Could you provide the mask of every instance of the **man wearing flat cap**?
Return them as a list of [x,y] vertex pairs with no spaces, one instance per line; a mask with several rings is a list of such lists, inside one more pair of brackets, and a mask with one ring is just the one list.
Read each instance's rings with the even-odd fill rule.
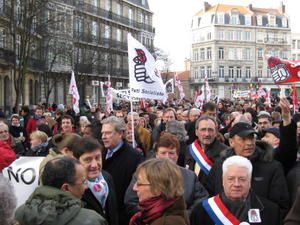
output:
[[281,217],[283,219],[289,207],[289,197],[286,182],[281,164],[273,159],[273,154],[271,146],[267,149],[265,145],[261,145],[256,144],[256,140],[257,132],[253,129],[251,125],[245,122],[237,122],[232,128],[229,135],[229,143],[231,148],[227,150],[223,157],[215,162],[204,184],[212,196],[220,193],[223,191],[222,182],[222,165],[224,160],[229,157],[235,155],[246,157],[251,161],[253,168],[252,181],[252,189],[258,196],[266,198],[276,204],[280,207]]

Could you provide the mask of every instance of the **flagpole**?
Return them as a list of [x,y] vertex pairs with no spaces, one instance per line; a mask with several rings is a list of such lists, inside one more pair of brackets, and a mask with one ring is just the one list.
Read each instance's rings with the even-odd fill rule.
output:
[[136,148],[135,135],[134,129],[134,125],[133,110],[133,104],[131,94],[130,95],[130,99],[131,115],[131,119],[132,135],[132,144],[133,148]]

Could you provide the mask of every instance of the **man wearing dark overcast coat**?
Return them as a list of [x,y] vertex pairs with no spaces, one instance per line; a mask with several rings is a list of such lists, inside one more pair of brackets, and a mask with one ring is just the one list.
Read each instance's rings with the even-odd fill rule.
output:
[[125,129],[125,122],[122,120],[114,116],[112,116],[102,121],[102,139],[105,149],[103,153],[103,169],[110,173],[114,181],[117,198],[120,225],[127,225],[129,218],[127,218],[126,213],[125,207],[123,202],[126,190],[130,183],[132,176],[136,169],[138,165],[143,159],[142,155],[123,140],[124,133]]

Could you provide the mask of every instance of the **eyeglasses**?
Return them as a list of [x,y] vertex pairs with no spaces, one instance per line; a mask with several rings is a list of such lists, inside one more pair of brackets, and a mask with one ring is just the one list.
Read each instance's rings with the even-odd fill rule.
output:
[[137,187],[144,186],[149,186],[152,184],[148,183],[141,183],[137,181],[136,184]]
[[84,179],[82,182],[78,182],[73,184],[74,185],[83,185],[87,186],[88,184],[88,179]]

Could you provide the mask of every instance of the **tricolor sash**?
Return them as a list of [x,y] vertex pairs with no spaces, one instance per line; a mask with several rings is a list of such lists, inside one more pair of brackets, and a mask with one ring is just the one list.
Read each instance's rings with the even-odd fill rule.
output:
[[227,208],[223,203],[220,198],[220,195],[216,195],[216,196],[210,198],[202,202],[202,204],[204,208],[210,217],[214,222],[217,225],[238,225],[241,223]]
[[196,140],[191,144],[189,145],[189,149],[190,153],[193,158],[203,171],[206,175],[208,174],[213,164],[213,162],[207,157],[205,153],[202,149],[197,140]]

